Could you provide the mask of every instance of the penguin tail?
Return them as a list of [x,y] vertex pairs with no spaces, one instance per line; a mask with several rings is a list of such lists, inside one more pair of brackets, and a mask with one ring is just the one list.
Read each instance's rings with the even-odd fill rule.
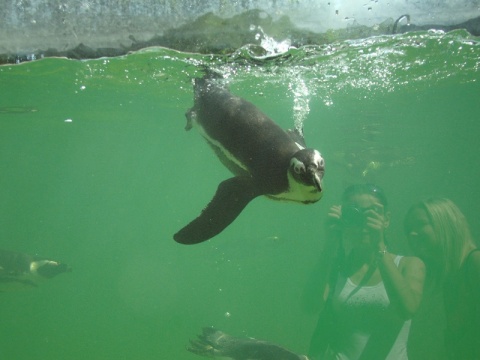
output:
[[196,93],[199,89],[205,89],[208,83],[214,82],[215,84],[220,85],[224,79],[223,75],[219,72],[205,66],[202,70],[203,74],[203,77],[194,79],[194,88]]
[[208,80],[215,79],[224,79],[224,78],[223,74],[218,71],[211,68],[205,65],[203,65],[201,66],[203,75],[202,79]]
[[193,79],[194,95],[195,101],[201,98],[203,92],[210,90],[210,85],[213,84],[215,88],[227,88],[223,75],[219,72],[203,65],[202,69],[203,77],[198,77]]

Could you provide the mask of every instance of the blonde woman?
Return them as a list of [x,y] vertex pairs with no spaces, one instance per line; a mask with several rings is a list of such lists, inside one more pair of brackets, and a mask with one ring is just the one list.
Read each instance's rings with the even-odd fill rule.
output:
[[425,262],[427,270],[427,278],[436,286],[442,287],[446,317],[446,323],[445,342],[449,358],[466,360],[471,359],[480,359],[480,251],[473,241],[466,218],[460,210],[451,200],[442,198],[432,198],[413,205],[409,210],[405,219],[405,230],[411,247],[416,255]]

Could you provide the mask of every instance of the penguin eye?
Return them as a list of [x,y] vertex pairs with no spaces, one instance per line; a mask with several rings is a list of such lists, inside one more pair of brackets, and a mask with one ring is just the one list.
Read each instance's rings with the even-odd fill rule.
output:
[[304,173],[305,173],[305,166],[302,162],[296,161],[294,164],[294,168],[293,166],[295,173],[299,174]]
[[314,160],[316,166],[320,169],[320,168],[324,168],[325,164],[325,160],[324,159],[318,151],[315,151],[315,155]]
[[318,163],[318,168],[321,168],[325,166],[325,161],[322,157]]

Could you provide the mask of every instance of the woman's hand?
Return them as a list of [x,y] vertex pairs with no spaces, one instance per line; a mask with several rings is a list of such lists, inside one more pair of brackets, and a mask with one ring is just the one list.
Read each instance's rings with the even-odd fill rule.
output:
[[388,225],[388,220],[385,213],[384,206],[380,203],[376,202],[373,207],[365,211],[366,226],[367,226],[370,232],[371,244],[375,251],[379,251],[383,252],[386,248],[384,240],[384,232]]

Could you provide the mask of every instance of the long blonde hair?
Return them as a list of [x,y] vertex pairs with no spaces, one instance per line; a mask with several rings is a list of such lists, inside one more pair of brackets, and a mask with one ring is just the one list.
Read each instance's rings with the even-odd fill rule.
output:
[[460,268],[464,259],[465,250],[469,248],[474,248],[475,244],[472,238],[466,218],[459,208],[450,200],[445,198],[430,198],[415,205],[411,208],[422,208],[426,211],[435,235],[439,245],[442,258],[439,259],[442,266],[443,276],[447,276]]

